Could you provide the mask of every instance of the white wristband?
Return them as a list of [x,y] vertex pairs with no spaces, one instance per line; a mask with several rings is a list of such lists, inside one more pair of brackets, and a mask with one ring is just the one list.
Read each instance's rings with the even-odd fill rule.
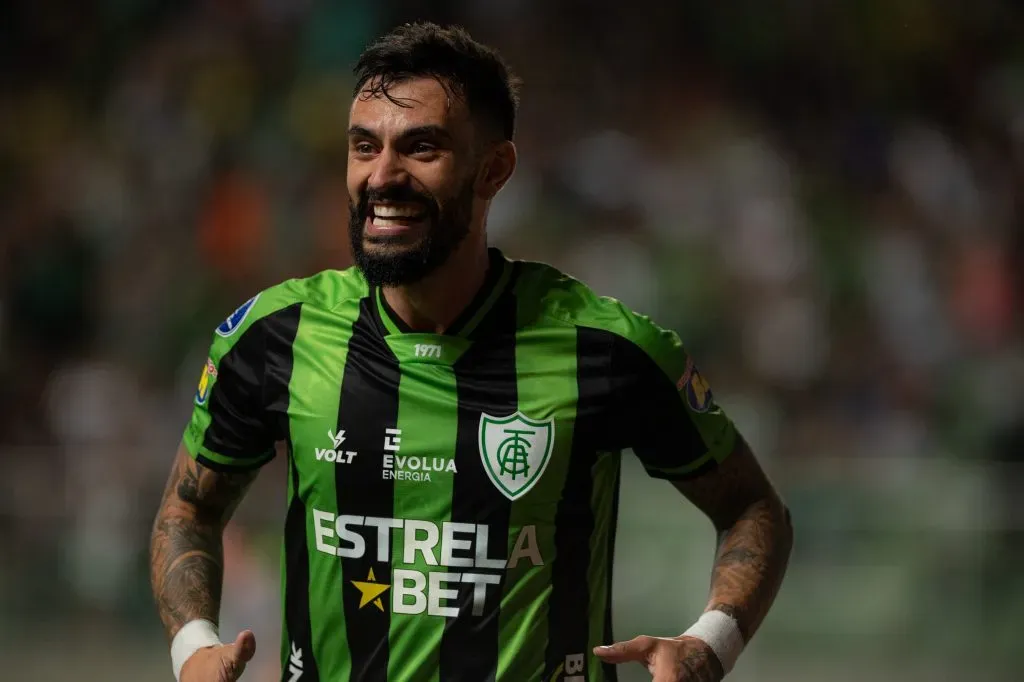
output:
[[745,645],[738,623],[734,618],[720,611],[713,610],[704,613],[683,635],[700,639],[706,643],[714,652],[721,663],[725,674],[729,673],[733,668]]
[[171,643],[171,652],[172,666],[175,680],[179,680],[182,668],[187,660],[199,649],[222,644],[219,638],[217,626],[209,620],[201,619],[196,619],[185,624],[176,634]]

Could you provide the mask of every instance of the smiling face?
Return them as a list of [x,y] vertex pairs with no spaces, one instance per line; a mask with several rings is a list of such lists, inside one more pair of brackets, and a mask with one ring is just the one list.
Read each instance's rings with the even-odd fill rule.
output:
[[468,235],[483,228],[483,211],[487,196],[479,197],[476,189],[480,160],[474,149],[474,130],[468,110],[461,98],[452,97],[437,79],[419,76],[389,85],[389,97],[364,90],[353,102],[350,117],[348,156],[348,184],[351,219],[350,234],[355,260],[371,284],[388,286],[414,284],[444,263]]

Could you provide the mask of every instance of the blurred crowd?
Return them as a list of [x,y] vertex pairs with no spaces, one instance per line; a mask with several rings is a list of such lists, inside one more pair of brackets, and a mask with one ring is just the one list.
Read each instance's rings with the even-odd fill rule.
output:
[[[68,590],[23,588],[10,604],[73,598],[99,612],[144,608],[144,555],[148,524],[188,411],[214,325],[243,300],[280,279],[348,266],[345,123],[352,87],[349,68],[367,41],[400,21],[423,17],[465,24],[478,38],[498,46],[525,81],[518,136],[521,166],[491,211],[490,235],[508,255],[550,262],[679,332],[726,406],[773,473],[788,482],[822,465],[851,476],[910,482],[931,460],[989,462],[1001,472],[1024,460],[1024,277],[1024,13],[1010,3],[865,0],[857,3],[773,3],[559,2],[520,0],[413,2],[279,0],[125,1],[7,4],[0,13],[0,533],[18,548],[0,567],[0,582],[34,576],[64,582]],[[992,476],[987,489],[999,552],[1024,545],[1016,476]],[[276,525],[280,506],[252,516]],[[136,585],[137,604],[124,604],[125,584]]]

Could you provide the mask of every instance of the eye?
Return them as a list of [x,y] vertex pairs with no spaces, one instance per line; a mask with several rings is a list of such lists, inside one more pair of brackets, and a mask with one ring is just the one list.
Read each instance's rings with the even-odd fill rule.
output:
[[436,147],[429,143],[420,141],[412,144],[411,153],[415,155],[428,154],[438,151]]
[[372,144],[365,141],[354,143],[353,149],[357,153],[363,155],[368,155],[374,153],[374,148]]

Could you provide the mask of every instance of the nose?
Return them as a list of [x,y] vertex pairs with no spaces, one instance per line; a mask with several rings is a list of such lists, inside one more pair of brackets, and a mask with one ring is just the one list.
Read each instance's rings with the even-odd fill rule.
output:
[[384,148],[374,161],[374,165],[368,181],[368,187],[372,189],[381,189],[389,186],[406,184],[408,175],[401,162],[401,156],[390,148]]

